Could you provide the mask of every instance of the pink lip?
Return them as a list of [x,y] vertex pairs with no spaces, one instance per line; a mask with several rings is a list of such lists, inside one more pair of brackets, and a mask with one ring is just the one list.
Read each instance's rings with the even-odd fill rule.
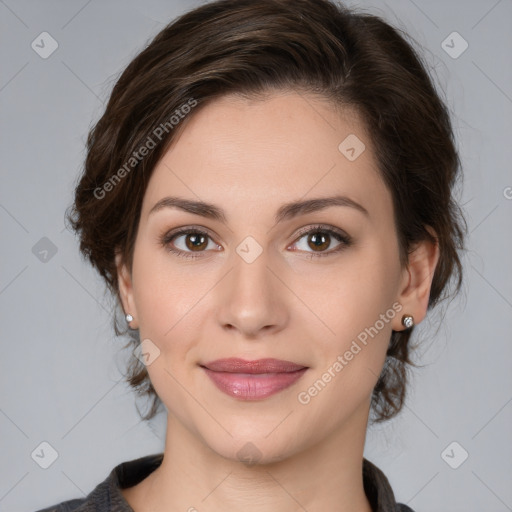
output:
[[213,361],[201,366],[216,386],[222,391],[230,396],[246,400],[258,400],[272,395],[287,388],[297,381],[308,368],[288,361],[273,359],[264,359],[249,361],[237,358],[230,358]]

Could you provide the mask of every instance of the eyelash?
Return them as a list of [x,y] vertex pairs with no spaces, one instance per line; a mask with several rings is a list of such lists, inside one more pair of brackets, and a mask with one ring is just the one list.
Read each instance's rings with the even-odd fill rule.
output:
[[[310,258],[331,256],[340,252],[346,248],[352,246],[352,238],[344,233],[329,227],[322,225],[316,225],[305,228],[298,233],[294,245],[307,234],[316,233],[328,234],[337,240],[340,244],[336,249],[325,252],[316,253],[312,251]],[[193,228],[184,227],[172,232],[164,234],[161,238],[160,243],[170,252],[180,257],[188,259],[195,259],[202,256],[200,254],[206,251],[200,251],[196,254],[178,249],[174,248],[170,243],[179,236],[185,234],[195,234],[205,236],[213,240],[207,232]]]

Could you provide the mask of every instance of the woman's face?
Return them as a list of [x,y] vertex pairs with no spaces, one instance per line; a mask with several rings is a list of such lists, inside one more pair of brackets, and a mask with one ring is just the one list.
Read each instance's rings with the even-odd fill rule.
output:
[[[274,93],[266,99],[250,101],[229,95],[191,113],[184,130],[154,170],[145,194],[130,273],[120,266],[120,285],[125,311],[133,315],[132,327],[138,327],[147,359],[149,376],[171,419],[223,457],[238,459],[248,456],[263,462],[285,458],[326,440],[365,430],[371,394],[382,368],[392,329],[403,330],[400,320],[406,309],[408,271],[400,267],[391,196],[379,175],[371,142],[356,114],[346,111],[342,118],[329,104],[306,94]],[[266,362],[245,366],[232,362],[211,363],[235,357],[250,362],[263,359],[285,360],[297,366]]]

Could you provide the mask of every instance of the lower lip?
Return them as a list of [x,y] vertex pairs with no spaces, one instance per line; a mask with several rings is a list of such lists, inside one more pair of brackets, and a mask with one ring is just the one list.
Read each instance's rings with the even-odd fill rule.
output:
[[287,388],[300,379],[307,369],[307,367],[296,371],[283,373],[253,374],[221,372],[213,371],[207,368],[202,367],[219,390],[232,397],[244,400],[256,400],[265,398],[275,394]]

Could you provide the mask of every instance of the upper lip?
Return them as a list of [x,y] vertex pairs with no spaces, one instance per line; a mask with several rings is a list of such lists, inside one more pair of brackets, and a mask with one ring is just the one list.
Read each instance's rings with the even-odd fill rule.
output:
[[255,360],[246,360],[238,358],[227,358],[213,361],[200,365],[214,371],[222,372],[256,374],[271,373],[287,373],[303,369],[307,367],[289,361],[270,358]]

